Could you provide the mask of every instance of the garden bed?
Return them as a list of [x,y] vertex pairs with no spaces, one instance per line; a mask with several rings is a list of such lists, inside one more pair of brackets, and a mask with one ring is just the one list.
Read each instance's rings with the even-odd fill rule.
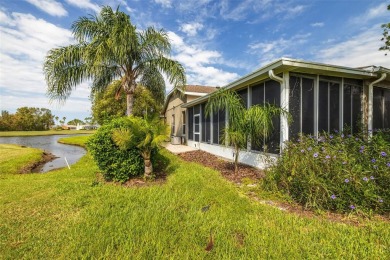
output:
[[199,163],[207,167],[214,169],[218,171],[227,179],[233,182],[237,183],[241,183],[243,178],[248,178],[257,180],[264,177],[264,171],[260,170],[253,167],[241,164],[239,165],[239,169],[237,174],[234,173],[234,163],[233,163],[211,154],[200,150],[195,151],[187,152],[179,154],[180,157],[186,161],[194,162]]

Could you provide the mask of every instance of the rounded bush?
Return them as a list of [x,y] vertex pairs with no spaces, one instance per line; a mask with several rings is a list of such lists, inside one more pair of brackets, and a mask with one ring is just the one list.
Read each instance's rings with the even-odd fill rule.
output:
[[127,181],[130,177],[142,174],[144,170],[144,163],[138,149],[135,147],[131,149],[124,150],[120,150],[112,139],[112,133],[114,129],[123,128],[129,128],[129,118],[119,118],[113,120],[109,123],[100,127],[95,134],[91,137],[87,143],[87,147],[97,165],[102,172],[105,179],[123,182]]
[[346,213],[353,212],[376,213],[386,214],[390,212],[390,193],[389,189],[390,177],[390,148],[389,131],[378,131],[369,141],[365,141],[363,137],[344,134],[324,134],[317,139],[310,136],[301,136],[298,140],[287,143],[286,148],[277,164],[269,169],[263,183],[265,188],[269,190],[281,190],[290,195],[294,200],[308,208],[331,210]]

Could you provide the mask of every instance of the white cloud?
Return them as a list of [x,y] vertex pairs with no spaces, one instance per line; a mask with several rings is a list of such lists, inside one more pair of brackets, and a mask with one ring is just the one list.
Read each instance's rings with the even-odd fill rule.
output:
[[323,27],[324,25],[324,23],[322,22],[317,22],[309,24],[313,27]]
[[185,33],[189,36],[192,37],[197,35],[198,31],[202,29],[203,28],[203,24],[196,22],[192,23],[187,23],[180,26],[180,30]]
[[[4,110],[15,111],[17,107],[26,106],[45,107],[57,111],[60,107],[55,104],[49,104],[49,100],[46,96],[46,85],[42,68],[45,56],[50,49],[61,46],[65,46],[73,43],[73,39],[71,31],[57,26],[42,19],[39,19],[30,14],[14,13],[10,15],[4,14],[7,22],[0,25],[1,42],[0,55],[0,81],[1,95],[0,110]],[[87,83],[79,86],[72,96],[61,109],[64,114],[78,110],[79,113],[87,114],[87,109],[91,108],[88,98],[90,93]],[[73,98],[77,95],[77,99]]]
[[89,0],[67,0],[65,1],[72,5],[82,9],[89,9],[95,11],[95,12],[99,12],[101,8],[96,4],[93,3]]
[[372,8],[366,11],[364,14],[356,16],[357,17],[352,18],[349,22],[353,24],[364,24],[370,21],[371,20],[377,19],[379,18],[388,16],[387,3],[383,3],[378,6]]
[[237,21],[248,19],[248,15],[255,13],[259,17],[252,21],[247,21],[250,23],[256,23],[262,20],[278,17],[278,19],[288,19],[293,18],[301,14],[306,10],[307,6],[303,5],[298,5],[292,1],[282,1],[260,0],[255,0],[233,1],[233,3],[240,3],[234,7],[229,6],[232,2],[225,0],[220,2],[220,13],[223,18],[226,19]]
[[188,84],[197,84],[215,86],[224,86],[240,76],[238,74],[225,71],[216,67],[219,65],[225,65],[220,63],[221,59],[221,55],[218,51],[204,50],[194,45],[187,45],[180,36],[173,32],[167,32],[172,43],[173,50],[174,54],[173,58],[179,61],[186,69],[187,79]]
[[53,16],[57,16],[59,17],[66,16],[69,14],[68,13],[64,8],[62,4],[54,0],[24,0],[26,1],[40,9],[45,12]]
[[272,41],[254,42],[248,45],[249,49],[248,52],[255,55],[259,56],[259,62],[261,66],[272,61],[279,58],[284,57],[291,56],[291,53],[297,49],[305,43],[306,43],[311,34],[307,33],[308,34],[298,34],[286,39],[283,37]]
[[154,3],[160,4],[164,7],[167,8],[171,8],[172,6],[172,1],[170,0],[153,0],[156,2]]
[[322,48],[318,54],[317,60],[332,64],[354,67],[359,67],[371,65],[380,65],[389,68],[390,66],[390,57],[383,55],[386,53],[378,50],[382,43],[380,40],[381,34],[380,25],[378,24],[351,38],[345,41],[334,44],[327,48]]

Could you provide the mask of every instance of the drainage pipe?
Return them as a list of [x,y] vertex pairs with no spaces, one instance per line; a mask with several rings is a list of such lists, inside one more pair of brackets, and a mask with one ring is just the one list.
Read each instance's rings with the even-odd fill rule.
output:
[[[288,111],[288,102],[289,94],[286,83],[283,78],[280,77],[275,75],[273,70],[272,69],[268,71],[268,73],[270,78],[280,83],[281,89],[281,105],[284,104],[283,106],[287,106],[286,107]],[[288,120],[287,116],[281,116],[280,123],[281,127],[280,136],[280,144],[281,150],[283,150],[285,145],[285,142],[288,141],[288,130],[289,132],[288,125]]]
[[382,73],[381,77],[378,79],[369,84],[368,89],[368,129],[368,134],[370,138],[372,136],[373,124],[373,86],[378,83],[382,81],[386,78],[387,74],[386,73]]

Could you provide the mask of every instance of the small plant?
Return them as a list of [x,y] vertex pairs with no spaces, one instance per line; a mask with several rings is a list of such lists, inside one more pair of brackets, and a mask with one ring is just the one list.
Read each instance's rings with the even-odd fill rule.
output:
[[296,201],[309,208],[331,210],[344,213],[357,211],[367,213],[389,213],[390,199],[389,185],[390,181],[390,143],[389,139],[390,131],[382,130],[375,133],[369,142],[364,140],[363,135],[354,136],[342,133],[323,134],[317,138],[310,136],[301,136],[295,141],[288,142],[278,163],[268,170],[264,183],[265,188],[269,190],[281,190],[287,193]]
[[132,176],[137,176],[143,173],[143,169],[144,165],[143,160],[139,153],[138,148],[134,147],[130,147],[127,149],[120,149],[115,143],[112,138],[112,134],[115,129],[126,128],[130,127],[131,121],[126,118],[120,118],[114,120],[108,124],[100,127],[94,135],[87,141],[87,147],[99,168],[103,173],[104,178],[107,180],[112,180],[121,182],[125,182]]
[[153,168],[152,159],[153,151],[159,148],[159,146],[164,142],[167,137],[169,133],[169,127],[157,117],[152,119],[144,119],[136,117],[130,117],[128,121],[128,126],[113,130],[113,138],[114,142],[118,145],[121,150],[126,150],[136,148],[142,157],[144,161],[144,177],[148,179],[149,178],[153,177]]

